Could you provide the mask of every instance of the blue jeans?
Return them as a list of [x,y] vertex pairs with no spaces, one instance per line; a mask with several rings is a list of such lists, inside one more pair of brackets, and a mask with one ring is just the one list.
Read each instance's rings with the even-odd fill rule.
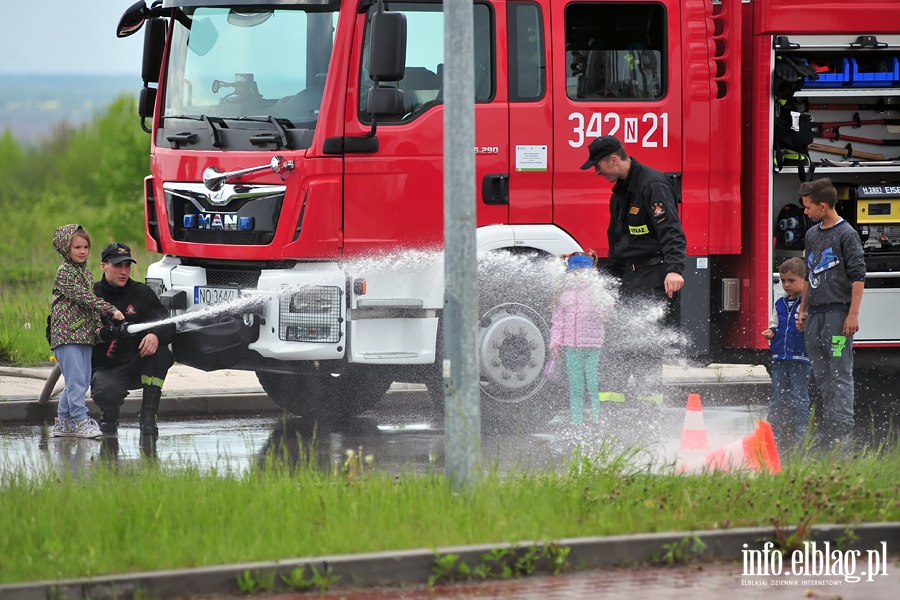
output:
[[58,415],[59,419],[69,418],[75,421],[80,421],[87,418],[86,395],[91,379],[91,346],[79,344],[70,344],[57,347],[53,352],[58,363],[65,383],[65,387],[58,404]]
[[570,398],[571,420],[572,424],[583,424],[584,394],[586,387],[594,413],[594,422],[598,422],[600,409],[598,381],[598,373],[600,353],[600,349],[566,347],[565,349],[570,390]]
[[772,395],[768,407],[768,418],[772,427],[779,454],[785,454],[795,449],[805,437],[811,412],[809,395],[808,391],[811,371],[811,363],[789,360],[773,360],[771,367]]

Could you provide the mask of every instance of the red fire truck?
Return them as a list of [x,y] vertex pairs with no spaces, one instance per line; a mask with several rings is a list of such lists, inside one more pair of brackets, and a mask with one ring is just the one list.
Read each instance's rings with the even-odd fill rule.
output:
[[[444,266],[423,258],[443,244],[443,17],[441,1],[415,0],[379,3],[375,0],[158,0],[134,5],[123,15],[118,32],[123,38],[146,26],[139,113],[151,139],[151,175],[145,179],[146,245],[165,257],[149,267],[147,278],[175,314],[238,298],[259,300],[243,314],[185,323],[174,348],[179,361],[208,370],[231,368],[254,370],[272,399],[290,412],[315,417],[356,414],[378,399],[393,380],[426,381],[439,395]],[[836,3],[812,0],[473,0],[477,241],[478,249],[522,255],[523,272],[544,258],[589,248],[606,253],[609,184],[580,168],[594,136],[616,134],[630,154],[671,176],[689,246],[680,316],[694,353],[716,358],[722,351],[764,352],[766,322],[779,287],[773,275],[784,257],[801,254],[805,222],[795,193],[802,177],[831,176],[842,192],[841,210],[865,239],[870,272],[856,344],[858,362],[900,345],[900,319],[890,317],[900,301],[894,245],[900,242],[900,170],[890,149],[900,142],[892,111],[900,96],[900,3],[886,0]],[[537,306],[534,281],[481,297],[479,345],[484,414],[502,419],[542,410],[547,329],[546,307]],[[774,165],[776,119],[789,113],[816,138]],[[781,63],[803,65],[787,98],[773,94],[773,75]],[[373,28],[379,10],[390,16]]]

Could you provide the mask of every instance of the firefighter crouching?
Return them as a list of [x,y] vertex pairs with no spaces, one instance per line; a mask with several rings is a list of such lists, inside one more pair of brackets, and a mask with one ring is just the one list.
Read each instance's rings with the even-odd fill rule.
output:
[[672,325],[676,318],[678,293],[685,283],[682,275],[686,260],[686,238],[678,216],[674,189],[666,176],[628,156],[618,139],[613,136],[601,136],[589,144],[589,158],[580,168],[586,170],[593,167],[595,174],[614,183],[610,202],[609,245],[609,270],[621,280],[619,307],[609,324],[601,363],[600,402],[624,402],[629,376],[635,377],[635,394],[639,402],[660,406],[663,402],[663,341],[653,337],[639,320],[647,311],[648,302],[663,303],[665,310],[664,324]]
[[[92,400],[101,409],[100,430],[106,434],[116,434],[120,409],[129,390],[141,388],[142,400],[139,416],[140,435],[158,436],[156,417],[159,407],[164,380],[170,367],[174,364],[174,358],[168,347],[175,335],[175,324],[168,324],[132,335],[124,334],[123,327],[114,325],[102,328],[99,334],[100,342],[94,346],[92,358]],[[101,257],[102,279],[94,284],[94,293],[116,307],[124,314],[127,324],[151,323],[168,318],[169,314],[151,288],[130,278],[132,264],[136,262],[132,257],[128,246],[113,242],[103,250]]]

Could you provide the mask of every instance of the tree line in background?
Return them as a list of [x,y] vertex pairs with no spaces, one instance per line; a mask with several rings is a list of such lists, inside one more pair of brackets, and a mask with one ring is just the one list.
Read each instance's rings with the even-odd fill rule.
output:
[[[28,364],[48,358],[49,350],[43,337],[43,322],[48,310],[53,278],[61,259],[52,246],[53,232],[59,225],[80,222],[92,236],[92,250],[88,265],[97,277],[99,273],[99,252],[106,244],[114,240],[128,244],[142,255],[144,244],[143,178],[149,173],[149,136],[141,128],[134,98],[123,94],[87,123],[76,128],[64,122],[55,126],[52,132],[34,147],[21,144],[8,129],[0,135],[0,255],[4,258],[0,272],[0,363]],[[136,272],[134,277],[143,281],[143,276]]]
[[[0,248],[4,261],[0,283],[21,283],[42,280],[54,272],[58,263],[51,244],[53,230],[60,225],[75,222],[83,224],[94,238],[95,252],[105,245],[105,240],[114,238],[143,246],[143,179],[149,172],[149,136],[141,129],[134,98],[122,95],[111,103],[104,112],[96,114],[90,123],[75,127],[63,122],[56,125],[51,133],[35,147],[24,146],[7,130],[0,137]],[[41,263],[46,260],[54,264],[49,268]]]

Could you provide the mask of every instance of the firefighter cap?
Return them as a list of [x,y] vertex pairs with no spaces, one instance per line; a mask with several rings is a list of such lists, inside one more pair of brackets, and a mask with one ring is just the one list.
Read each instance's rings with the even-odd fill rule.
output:
[[622,148],[622,145],[616,137],[611,135],[598,137],[591,142],[589,146],[589,159],[581,166],[581,170],[586,170],[595,166],[598,162],[614,152]]
[[105,263],[115,264],[119,264],[126,261],[137,262],[132,258],[130,248],[126,245],[114,242],[105,247],[101,254],[101,261]]

